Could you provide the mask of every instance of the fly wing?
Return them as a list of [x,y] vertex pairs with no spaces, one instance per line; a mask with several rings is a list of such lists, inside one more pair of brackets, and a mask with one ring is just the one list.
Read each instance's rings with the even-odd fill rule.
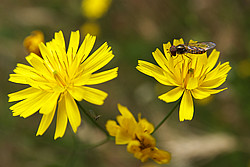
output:
[[190,46],[192,49],[194,47],[204,49],[206,51],[210,49],[212,49],[217,45],[215,43],[211,42],[198,42],[196,43],[189,43],[188,46]]

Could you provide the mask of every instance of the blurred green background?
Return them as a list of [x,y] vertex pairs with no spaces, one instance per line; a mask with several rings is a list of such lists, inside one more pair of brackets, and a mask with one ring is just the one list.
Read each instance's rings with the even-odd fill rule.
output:
[[112,166],[127,167],[135,166],[146,167],[160,166],[152,161],[142,163],[126,151],[126,146],[118,146],[111,141],[95,149],[88,149],[89,145],[97,143],[105,138],[104,134],[94,127],[82,113],[82,124],[76,135],[73,135],[69,124],[64,138],[53,141],[55,126],[54,122],[43,136],[35,137],[40,120],[39,113],[26,119],[12,116],[9,106],[7,94],[26,88],[26,85],[20,85],[8,82],[8,78],[18,62],[27,64],[25,58],[28,54],[23,45],[23,41],[33,30],[41,30],[45,35],[45,41],[50,41],[56,31],[63,30],[67,42],[71,31],[81,29],[81,42],[87,32],[98,35],[94,50],[106,41],[112,48],[115,57],[105,68],[119,67],[119,75],[117,79],[97,86],[96,87],[106,91],[109,95],[103,106],[95,106],[84,101],[80,103],[92,114],[102,115],[97,121],[103,126],[108,119],[114,119],[118,114],[117,103],[127,106],[136,117],[139,112],[155,125],[170,111],[174,104],[168,104],[157,99],[158,95],[167,92],[170,88],[159,84],[153,79],[135,70],[138,58],[155,63],[151,54],[157,48],[162,49],[162,44],[177,38],[183,38],[187,42],[191,39],[199,41],[212,41],[217,44],[216,49],[220,51],[220,61],[224,62],[229,61],[232,68],[226,82],[222,87],[229,87],[226,91],[207,99],[195,102],[195,115],[192,121],[179,122],[177,110],[154,135],[157,139],[157,147],[171,152],[172,160],[170,164],[161,166],[181,167],[250,167],[250,88],[250,0],[212,0],[208,1],[202,0],[178,0],[174,1],[166,0],[123,0],[112,1],[106,12],[98,18],[92,18],[83,14],[81,6],[82,0],[1,0],[0,5],[0,142],[0,166],[7,167],[27,167],[92,166],[108,167]]

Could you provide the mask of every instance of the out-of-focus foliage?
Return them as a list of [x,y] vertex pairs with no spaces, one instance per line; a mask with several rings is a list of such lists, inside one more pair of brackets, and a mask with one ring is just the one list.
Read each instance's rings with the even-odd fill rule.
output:
[[[118,112],[116,106],[118,102],[129,107],[135,116],[140,112],[151,122],[155,125],[171,110],[174,104],[167,104],[157,99],[160,94],[167,92],[170,88],[159,84],[153,79],[142,74],[135,69],[138,59],[154,62],[151,53],[157,48],[161,49],[163,43],[182,37],[186,42],[191,39],[199,41],[211,41],[217,44],[216,48],[220,52],[220,60],[224,62],[229,61],[232,67],[227,80],[223,87],[229,87],[227,90],[205,101],[195,101],[195,116],[192,121],[178,122],[178,112],[176,111],[154,135],[160,148],[167,150],[172,154],[171,164],[165,166],[178,167],[221,167],[250,166],[250,135],[249,131],[250,123],[250,94],[249,87],[250,79],[249,74],[250,68],[249,64],[250,54],[250,1],[216,0],[205,1],[201,0],[179,0],[175,1],[165,0],[127,0],[121,1],[117,0],[111,3],[105,15],[93,22],[98,26],[97,40],[94,51],[106,40],[111,47],[115,56],[105,69],[109,69],[115,66],[119,66],[119,76],[114,81],[95,86],[110,93],[102,107],[81,102],[92,116],[101,115],[97,121],[103,127],[108,119],[114,119]],[[68,39],[70,32],[79,29],[90,20],[82,14],[81,0],[62,1],[58,0],[24,0],[20,1],[12,0],[1,0],[0,11],[0,105],[0,166],[16,167],[43,166],[98,166],[102,167],[111,166],[158,166],[152,162],[143,164],[128,153],[123,146],[116,146],[113,142],[109,142],[95,149],[86,149],[105,138],[104,134],[93,126],[81,112],[84,120],[76,136],[68,129],[64,138],[54,141],[53,136],[55,125],[54,123],[43,136],[36,138],[35,134],[39,124],[40,115],[35,115],[25,119],[14,117],[9,109],[10,105],[7,101],[7,94],[27,87],[23,85],[19,85],[8,82],[9,75],[18,63],[26,63],[24,57],[28,54],[23,46],[23,41],[33,30],[41,30],[45,35],[45,41],[51,40],[55,31],[62,30]],[[82,31],[81,42],[86,33]]]

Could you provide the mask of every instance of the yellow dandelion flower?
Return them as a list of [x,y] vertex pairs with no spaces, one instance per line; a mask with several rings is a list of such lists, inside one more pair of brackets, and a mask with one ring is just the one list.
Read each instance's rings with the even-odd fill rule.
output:
[[170,153],[167,152],[159,149],[154,146],[156,146],[156,142],[154,138],[150,135],[154,130],[154,126],[144,118],[142,120],[141,115],[140,113],[138,116],[138,123],[135,119],[131,112],[125,107],[119,104],[118,103],[118,108],[121,115],[117,115],[117,121],[119,125],[115,121],[111,120],[108,120],[106,124],[106,128],[110,135],[115,137],[115,143],[119,145],[128,144],[127,147],[127,151],[134,154],[135,157],[143,162],[144,162],[150,158],[154,160],[156,162],[160,164],[168,163],[170,161],[171,157]]
[[108,10],[112,1],[113,0],[82,0],[82,11],[83,15],[89,19],[97,19],[102,17]]
[[[170,42],[163,44],[164,54],[158,49],[152,53],[155,60],[159,66],[153,64],[145,61],[139,60],[136,68],[141,72],[154,78],[159,82],[164,85],[171,86],[175,86],[175,88],[164,94],[159,96],[158,98],[168,103],[173,102],[177,100],[182,97],[182,98],[179,110],[179,121],[192,120],[194,111],[193,98],[198,99],[203,99],[208,97],[212,94],[216,94],[226,89],[215,89],[222,85],[226,81],[227,75],[231,68],[228,62],[223,63],[219,62],[216,67],[215,65],[218,60],[220,52],[214,49],[208,58],[206,51],[204,54],[194,54],[186,53],[182,55],[171,56],[169,50],[171,46]],[[173,45],[185,44],[182,39],[178,40],[174,40]]]
[[9,108],[13,111],[13,116],[20,116],[26,118],[32,115],[38,111],[43,115],[36,135],[42,135],[50,125],[53,119],[57,109],[56,128],[54,138],[55,139],[64,135],[68,120],[75,134],[81,122],[81,118],[78,107],[75,100],[79,101],[84,100],[97,105],[102,105],[108,94],[107,93],[97,89],[88,86],[98,84],[117,78],[117,72],[118,68],[111,69],[103,72],[94,73],[112,60],[114,56],[110,48],[107,43],[105,43],[89,56],[97,37],[87,34],[81,46],[79,47],[80,36],[79,31],[71,32],[71,35],[67,52],[62,31],[55,33],[55,34],[55,38],[51,41],[45,44],[40,42],[39,47],[41,52],[42,58],[33,53],[26,57],[26,59],[31,66],[20,64],[14,69],[15,74],[10,74],[9,81],[22,84],[28,84],[30,87],[14,93],[9,94],[9,102],[21,101]]
[[42,41],[44,44],[44,35],[41,31],[37,30],[36,31],[32,31],[30,36],[26,37],[23,42],[23,44],[26,49],[29,53],[34,53],[40,56],[41,56],[41,54],[38,46]]

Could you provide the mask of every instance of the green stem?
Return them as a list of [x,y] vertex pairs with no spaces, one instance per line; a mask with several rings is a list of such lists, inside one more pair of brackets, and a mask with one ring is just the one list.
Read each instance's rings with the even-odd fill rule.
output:
[[106,139],[103,140],[96,144],[89,147],[88,150],[93,149],[100,146],[104,144],[110,140],[110,137],[107,136]]
[[71,153],[70,154],[68,159],[66,163],[66,167],[73,167],[74,165],[75,160],[76,162],[77,155],[76,157],[77,152],[77,148],[79,147],[78,139],[76,137],[73,132],[71,132],[73,140],[73,148]]
[[94,120],[88,112],[82,107],[78,101],[76,101],[76,102],[79,107],[83,112],[95,126],[96,126],[102,131],[106,134],[107,138],[108,137],[110,136],[108,132],[95,121],[97,120]]
[[181,101],[180,99],[172,109],[165,117],[156,127],[152,134],[155,133],[158,128],[166,121],[177,107],[180,103]]

